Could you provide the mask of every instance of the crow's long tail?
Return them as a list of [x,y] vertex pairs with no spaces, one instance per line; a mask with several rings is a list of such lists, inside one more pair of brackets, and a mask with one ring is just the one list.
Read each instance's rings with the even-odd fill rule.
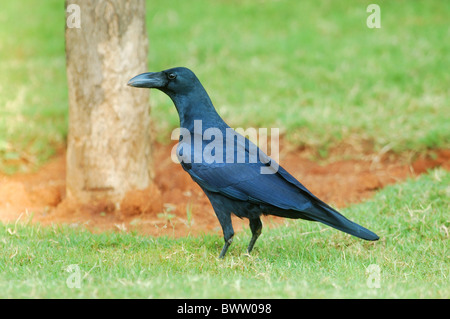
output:
[[322,205],[316,203],[305,211],[302,212],[308,219],[321,222],[327,225],[352,235],[361,238],[365,240],[374,241],[380,239],[377,235],[371,231],[349,220],[338,212],[326,204]]

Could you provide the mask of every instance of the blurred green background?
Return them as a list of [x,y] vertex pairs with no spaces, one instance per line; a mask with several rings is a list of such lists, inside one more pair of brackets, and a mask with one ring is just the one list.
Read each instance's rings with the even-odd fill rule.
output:
[[[297,145],[312,147],[324,155],[329,147],[343,141],[377,150],[410,151],[419,152],[435,148],[448,148],[450,139],[450,101],[449,97],[450,71],[450,1],[378,1],[381,11],[381,29],[369,29],[366,24],[368,1],[241,1],[171,0],[147,2],[147,25],[150,42],[149,71],[157,71],[176,66],[186,66],[194,70],[208,91],[219,113],[233,127],[278,127],[286,139]],[[64,36],[65,13],[63,0],[27,1],[3,1],[0,7],[0,171],[11,173],[36,168],[57,150],[65,146],[68,117],[68,100],[65,67]],[[158,142],[169,142],[171,130],[178,126],[178,117],[170,99],[160,92],[152,91],[151,109]]]

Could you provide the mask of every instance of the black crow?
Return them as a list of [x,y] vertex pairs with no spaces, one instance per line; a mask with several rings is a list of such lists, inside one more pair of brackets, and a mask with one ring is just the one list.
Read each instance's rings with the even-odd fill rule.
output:
[[222,228],[225,243],[218,258],[223,258],[232,242],[234,232],[231,220],[232,213],[241,218],[248,217],[252,236],[246,252],[251,252],[262,229],[261,215],[273,215],[288,218],[318,221],[359,238],[372,241],[380,239],[376,234],[346,218],[337,211],[319,199],[277,163],[263,152],[254,144],[230,128],[217,113],[205,89],[192,71],[183,67],[179,67],[157,72],[143,73],[133,78],[128,82],[129,86],[144,88],[156,88],[167,94],[172,100],[178,112],[180,120],[180,139],[177,148],[177,155],[183,168],[203,190],[209,199]]

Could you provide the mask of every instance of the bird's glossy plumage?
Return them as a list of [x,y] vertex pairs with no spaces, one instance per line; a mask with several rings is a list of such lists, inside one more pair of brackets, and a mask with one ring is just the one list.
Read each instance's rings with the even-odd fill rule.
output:
[[[180,126],[190,137],[180,136],[177,153],[183,168],[204,191],[208,197],[223,229],[225,244],[219,257],[224,256],[232,240],[234,233],[231,221],[231,213],[243,218],[248,218],[253,236],[248,248],[249,253],[261,232],[262,226],[260,216],[269,214],[288,218],[318,221],[347,233],[366,240],[377,240],[378,236],[369,230],[349,220],[314,195],[282,167],[272,160],[251,142],[234,131],[225,123],[216,111],[207,93],[198,79],[192,71],[186,68],[174,68],[160,72],[140,74],[129,81],[129,85],[137,87],[156,88],[167,94],[173,101],[180,117]],[[230,133],[235,134],[231,145],[226,137]],[[269,174],[261,172],[263,168],[270,170]],[[255,150],[258,156],[252,158]]]

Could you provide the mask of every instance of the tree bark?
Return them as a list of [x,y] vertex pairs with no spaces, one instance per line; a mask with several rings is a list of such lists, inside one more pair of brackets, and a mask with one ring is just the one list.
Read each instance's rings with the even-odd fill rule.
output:
[[81,17],[79,28],[66,26],[65,38],[66,43],[67,74],[69,94],[69,124],[67,158],[67,198],[83,202],[106,199],[114,203],[117,207],[127,191],[147,188],[153,176],[151,157],[150,115],[148,108],[149,90],[136,90],[127,86],[127,81],[137,74],[147,71],[148,44],[145,23],[145,0],[66,0],[66,9],[71,3],[79,6]]

